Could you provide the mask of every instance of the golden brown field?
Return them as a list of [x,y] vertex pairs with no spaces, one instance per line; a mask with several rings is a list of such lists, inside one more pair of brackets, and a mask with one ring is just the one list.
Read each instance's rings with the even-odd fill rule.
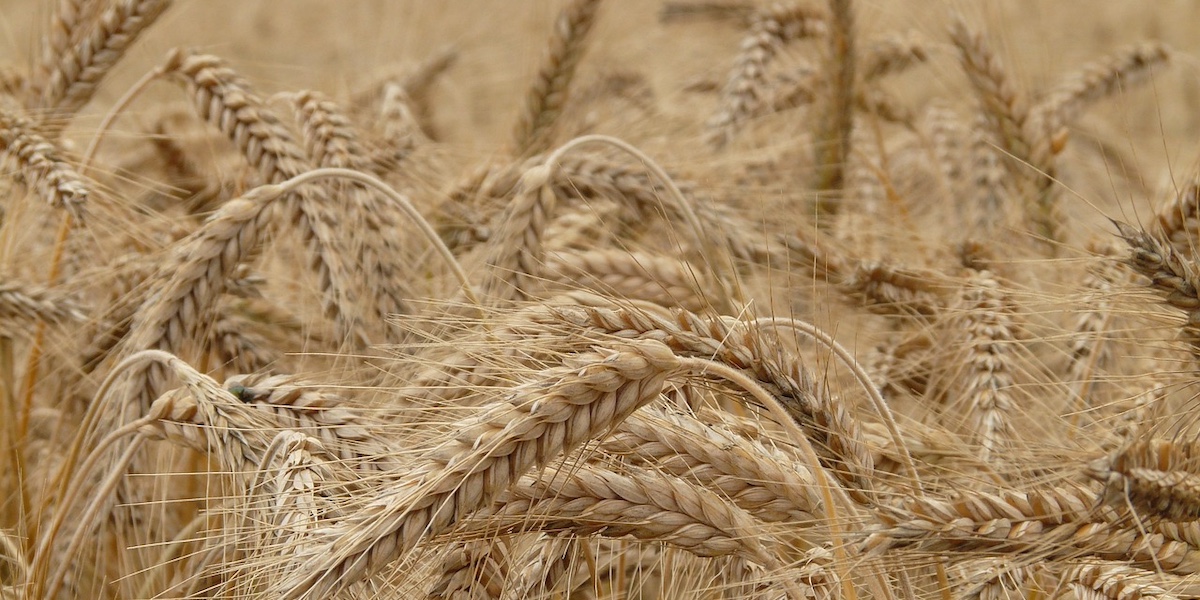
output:
[[1200,598],[1200,424],[1195,379],[1200,363],[1200,68],[1196,2],[601,0],[314,1],[0,0],[0,562],[0,598],[423,598],[1086,599]]

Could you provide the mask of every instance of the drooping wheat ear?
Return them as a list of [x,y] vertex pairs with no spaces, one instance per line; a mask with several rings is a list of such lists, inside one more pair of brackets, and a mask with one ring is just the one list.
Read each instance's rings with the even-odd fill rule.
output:
[[865,261],[854,264],[837,287],[857,303],[882,314],[905,316],[920,315],[935,315],[942,311],[947,302],[945,296],[952,287],[947,277],[935,271],[924,269],[915,269],[880,261]]
[[988,461],[1010,443],[1013,432],[1010,418],[1017,408],[1013,392],[1016,363],[1017,324],[1011,300],[990,271],[977,271],[965,284],[957,309],[961,320],[956,329],[961,329],[962,367],[952,388],[955,396],[950,402],[963,408],[968,439],[980,445],[981,459]]
[[272,586],[271,594],[278,598],[325,597],[379,572],[384,566],[413,549],[422,538],[442,532],[499,495],[530,468],[543,465],[613,427],[639,407],[656,398],[668,376],[679,367],[679,361],[667,346],[654,341],[639,341],[579,356],[563,366],[542,371],[536,380],[513,389],[501,401],[456,426],[457,435],[434,450],[428,458],[412,466],[405,478],[382,489],[357,512],[327,528],[298,554],[288,571]]
[[1083,486],[1067,485],[1025,492],[1004,491],[999,494],[980,492],[963,493],[951,500],[907,499],[902,509],[881,511],[876,515],[881,521],[864,543],[864,549],[870,552],[904,548],[931,553],[998,551],[1017,557],[1023,556],[1053,559],[1093,556],[1108,560],[1118,560],[1140,568],[1159,569],[1183,575],[1194,573],[1200,566],[1200,550],[1186,543],[1170,540],[1158,533],[1144,533],[1112,508],[1096,506],[1096,491]]
[[220,365],[229,372],[248,373],[260,372],[283,358],[283,354],[275,349],[267,338],[255,331],[255,325],[251,320],[236,314],[220,313],[207,329],[208,339],[205,343],[216,360],[216,364]]
[[[1036,119],[1041,121],[1043,130],[1054,137],[1060,128],[1066,126],[1079,117],[1089,104],[1127,89],[1151,77],[1154,71],[1170,60],[1170,49],[1163,44],[1154,42],[1147,42],[1119,50],[1111,56],[1089,64],[1066,76],[1033,110]],[[1056,155],[1062,146],[1056,146]]]
[[709,305],[702,290],[707,289],[704,280],[691,265],[677,258],[641,252],[632,253],[621,250],[595,250],[573,254],[557,253],[549,257],[544,273],[549,282],[556,283],[555,288],[589,289],[615,297],[650,301],[666,306],[679,306],[692,311],[699,311]]
[[660,340],[681,354],[714,360],[745,372],[773,393],[792,418],[804,431],[819,452],[822,464],[834,474],[855,501],[869,503],[874,492],[871,475],[874,469],[870,453],[861,439],[861,428],[850,415],[842,401],[831,396],[827,388],[817,384],[799,359],[777,345],[767,342],[757,329],[727,320],[707,319],[686,311],[644,310],[630,309],[603,298],[574,294],[572,298],[589,306],[566,304],[546,307],[548,324],[559,323],[625,337],[641,337]]
[[557,18],[549,41],[549,45],[533,83],[526,95],[525,101],[514,128],[514,154],[521,156],[530,156],[548,149],[553,140],[554,127],[566,104],[570,85],[587,45],[588,35],[595,22],[600,0],[566,0],[566,4]]
[[1192,354],[1200,355],[1200,276],[1193,261],[1181,255],[1168,243],[1142,230],[1118,221],[1114,221],[1120,235],[1130,247],[1130,254],[1125,262],[1138,273],[1150,279],[1149,286],[1163,296],[1165,303],[1183,312],[1187,317],[1181,327],[1180,338],[1191,345]]
[[[351,183],[331,187],[340,196],[345,196],[364,228],[363,235],[354,236],[353,255],[359,257],[358,264],[364,275],[366,289],[373,293],[379,322],[384,322],[390,315],[413,312],[406,298],[412,296],[404,288],[405,269],[402,261],[406,253],[401,243],[404,238],[399,222],[396,208],[374,191]],[[318,167],[337,167],[363,171],[370,170],[371,159],[356,129],[335,103],[316,92],[304,91],[296,94],[293,99],[308,155]]]
[[394,446],[396,442],[388,434],[388,427],[397,421],[394,414],[386,410],[361,408],[352,404],[334,390],[310,384],[298,377],[287,375],[245,375],[232,377],[225,382],[225,388],[229,390],[241,401],[274,419],[277,427],[301,432],[321,442],[325,452],[336,458],[345,466],[365,474],[399,468]]
[[827,52],[818,101],[816,130],[813,135],[815,176],[815,188],[818,192],[817,207],[822,214],[834,214],[841,199],[833,196],[841,194],[845,186],[844,173],[852,148],[853,113],[857,98],[855,77],[856,65],[855,36],[852,0],[829,0],[831,18]]
[[0,106],[0,165],[10,178],[34,191],[52,207],[66,210],[76,219],[83,219],[85,204],[89,196],[89,187],[86,180],[62,156],[61,150],[53,143],[38,133],[34,123]]
[[750,33],[743,39],[738,57],[724,88],[718,110],[706,124],[706,138],[708,143],[717,148],[727,145],[743,124],[765,105],[769,86],[767,68],[784,46],[791,41],[823,34],[825,30],[824,18],[807,6],[794,2],[774,4],[754,16]]
[[0,284],[0,331],[9,336],[18,331],[31,330],[38,321],[56,324],[84,321],[85,316],[81,307],[68,297],[57,291],[5,277]]
[[73,115],[93,97],[102,79],[123,57],[125,53],[143,32],[150,27],[171,4],[171,0],[118,0],[102,13],[90,29],[52,59],[53,65],[44,84],[39,86],[41,94],[37,107],[51,111],[50,115],[63,121]]
[[556,194],[550,184],[553,166],[541,164],[529,168],[521,178],[518,191],[495,228],[496,232],[483,249],[488,257],[488,273],[481,287],[485,298],[503,303],[515,299],[527,299],[536,286],[538,274],[544,270],[544,257],[543,236],[547,222],[551,217],[557,202]]
[[[508,584],[508,580],[516,575],[510,574],[511,560],[506,542],[501,538],[492,537],[483,539],[469,540],[454,544],[441,560],[441,574],[428,595],[427,599],[474,600],[500,599]],[[495,535],[489,530],[489,536]]]
[[709,426],[685,415],[647,408],[624,421],[614,435],[601,444],[604,451],[716,491],[758,519],[767,522],[793,523],[799,526],[808,526],[816,522],[814,515],[822,514],[821,501],[811,474],[794,459],[757,441]]
[[1153,515],[1175,520],[1200,518],[1200,444],[1192,440],[1172,440],[1150,437],[1141,437],[1128,443],[1109,458],[1096,461],[1089,465],[1088,475],[1106,484],[1108,493],[1107,500],[1119,508],[1129,502]]
[[891,35],[871,44],[864,53],[861,74],[863,81],[869,82],[890,75],[902,72],[916,64],[924,62],[928,59],[926,44],[915,32],[909,32]]
[[[198,355],[202,348],[197,347],[205,338],[202,328],[211,320],[219,298],[238,266],[256,252],[271,221],[269,206],[286,191],[282,186],[270,185],[256,188],[244,196],[227,202],[205,225],[176,246],[142,307],[134,314],[129,334],[124,341],[125,355],[137,350],[153,349],[188,355]],[[145,405],[162,393],[165,373],[151,365],[144,374],[145,380],[137,393]]]
[[983,109],[982,114],[1000,149],[1008,157],[1004,161],[1010,174],[1018,180],[1023,200],[1031,206],[1029,214],[1039,233],[1051,240],[1060,240],[1063,234],[1060,214],[1053,194],[1055,170],[1053,144],[1050,136],[1032,116],[1027,97],[1020,92],[998,56],[994,53],[982,33],[972,30],[961,16],[956,16],[951,28],[951,40],[958,49],[963,66],[973,89]]
[[434,124],[434,112],[433,91],[434,85],[457,62],[460,53],[456,46],[449,44],[438,48],[405,73],[398,82],[405,96],[411,101],[415,118],[423,136],[435,140],[440,139]]
[[1077,598],[1087,598],[1089,591],[1104,600],[1170,599],[1182,598],[1161,586],[1166,575],[1151,570],[1141,569],[1114,562],[1086,562],[1081,564],[1070,566],[1063,571],[1060,580],[1076,593]]
[[[219,129],[239,148],[246,159],[268,183],[279,183],[312,169],[303,149],[270,108],[252,92],[248,84],[219,58],[175,49],[169,56],[163,68],[165,73],[183,81],[188,87],[200,117]],[[364,284],[357,282],[348,270],[339,251],[337,230],[338,212],[331,207],[326,192],[320,188],[306,188],[278,206],[280,221],[292,224],[301,237],[308,255],[309,266],[318,279],[325,315],[338,325],[339,335],[357,345],[365,345],[368,340],[352,300]]]
[[502,494],[496,507],[478,514],[478,531],[539,530],[567,530],[582,536],[594,533],[614,538],[630,535],[642,540],[661,541],[701,556],[738,555],[777,573],[782,573],[780,562],[772,552],[780,542],[771,535],[761,533],[761,526],[749,513],[735,506],[715,492],[681,479],[660,476],[647,469],[626,467],[619,473],[591,464],[575,466],[569,464],[537,476],[526,476]]

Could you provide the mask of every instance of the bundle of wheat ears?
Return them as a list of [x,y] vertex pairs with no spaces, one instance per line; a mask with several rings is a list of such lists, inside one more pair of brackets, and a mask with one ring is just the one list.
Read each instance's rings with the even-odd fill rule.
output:
[[[317,91],[239,75],[237,44],[198,48],[146,44],[181,9],[168,0],[59,0],[3,16],[8,26],[36,32],[29,52],[0,71],[0,599],[115,598],[498,598],[729,599],[1200,598],[1200,436],[1193,385],[1200,363],[1200,170],[1149,172],[1112,104],[1161,119],[1197,62],[1155,40],[1113,47],[1089,63],[1042,56],[1045,77],[1027,77],[984,13],[953,12],[919,31],[878,25],[877,6],[852,2],[546,0],[535,53],[512,53],[492,83],[523,90],[522,101],[466,111],[458,71],[484,64],[475,46],[424,46],[411,64]],[[661,73],[621,59],[635,49],[610,37],[636,28],[645,55],[705,48],[706,71]],[[522,3],[493,2],[494,18]]]

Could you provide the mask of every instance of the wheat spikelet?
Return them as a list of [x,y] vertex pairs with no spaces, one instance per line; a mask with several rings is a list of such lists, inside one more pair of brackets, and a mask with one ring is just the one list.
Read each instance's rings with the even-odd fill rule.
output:
[[396,442],[390,434],[388,423],[396,418],[391,412],[357,406],[332,390],[311,384],[291,375],[277,375],[265,376],[246,375],[233,377],[225,382],[225,388],[229,390],[240,400],[273,420],[276,428],[300,432],[320,441],[325,452],[336,458],[344,465],[366,475],[372,472],[385,471],[399,466],[393,446]]
[[547,222],[551,217],[557,202],[556,194],[550,184],[553,166],[541,165],[529,168],[522,177],[518,192],[504,213],[494,235],[484,249],[488,258],[488,275],[481,287],[485,296],[502,302],[511,299],[527,299],[536,285],[536,277],[543,269],[544,257],[543,236]]
[[824,21],[821,16],[799,3],[778,3],[755,14],[750,33],[743,39],[737,60],[725,86],[717,113],[708,121],[706,137],[709,144],[719,148],[727,144],[740,127],[764,104],[768,86],[767,68],[783,46],[792,41],[824,33]]
[[1156,232],[1170,242],[1177,251],[1192,256],[1200,228],[1200,213],[1200,169],[1193,167],[1184,185],[1156,214],[1155,221]]
[[205,343],[220,365],[233,372],[246,373],[259,372],[282,359],[282,355],[274,350],[266,337],[254,331],[253,323],[248,319],[232,314],[220,314],[208,329],[208,338]]
[[391,561],[411,550],[423,537],[443,531],[509,487],[526,469],[544,464],[620,422],[641,405],[657,397],[667,376],[680,364],[672,352],[660,343],[644,341],[596,354],[582,355],[570,366],[549,369],[531,384],[514,389],[504,400],[456,427],[459,435],[436,450],[430,458],[414,467],[403,481],[389,487],[358,512],[326,530],[307,545],[287,573],[273,585],[273,594],[280,598],[321,597],[373,575]]
[[129,48],[145,30],[149,28],[170,5],[170,0],[118,0],[100,15],[92,28],[69,48],[61,48],[62,52],[55,55],[54,64],[42,89],[38,107],[50,110],[56,117],[70,117],[91,100],[102,78],[119,62]]
[[947,278],[933,271],[912,269],[880,261],[863,261],[853,266],[839,286],[848,296],[874,311],[884,314],[905,315],[937,315],[946,304],[945,294],[950,286]]
[[566,103],[570,85],[579,62],[586,48],[588,35],[594,25],[600,0],[568,0],[555,22],[546,53],[532,85],[527,93],[525,101],[514,128],[514,153],[519,156],[531,156],[549,148],[554,133],[553,128]]
[[[251,92],[247,83],[217,57],[176,50],[172,52],[163,68],[166,73],[182,80],[188,87],[201,118],[216,126],[239,148],[246,159],[268,183],[278,183],[297,176],[311,168],[305,153],[289,131],[263,102]],[[293,224],[303,239],[311,269],[317,276],[326,316],[338,324],[340,334],[358,345],[364,345],[367,339],[350,297],[363,284],[355,284],[337,249],[336,225],[338,218],[323,196],[311,189],[290,196],[279,210],[284,221]]]
[[31,121],[0,107],[0,163],[11,178],[39,194],[50,206],[66,210],[77,219],[82,217],[89,192],[87,181],[61,156],[62,152],[51,142],[39,134]]

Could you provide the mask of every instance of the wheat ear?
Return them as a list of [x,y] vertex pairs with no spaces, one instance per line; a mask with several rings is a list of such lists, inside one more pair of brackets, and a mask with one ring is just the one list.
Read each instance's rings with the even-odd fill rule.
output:
[[525,103],[514,127],[514,154],[525,156],[536,154],[548,148],[553,135],[553,128],[566,103],[570,84],[585,50],[588,36],[595,22],[600,0],[566,0],[566,4],[556,20],[546,53],[533,83],[526,95]]
[[89,192],[87,181],[62,156],[61,149],[38,133],[35,126],[31,121],[0,107],[0,162],[10,177],[38,193],[50,206],[68,211],[77,220],[82,219]]
[[272,586],[272,594],[279,598],[324,597],[380,571],[384,566],[413,549],[422,538],[442,532],[501,493],[530,468],[544,464],[616,425],[639,407],[657,397],[666,378],[680,365],[676,356],[662,343],[644,341],[578,357],[568,366],[546,369],[535,382],[512,389],[505,399],[455,428],[459,433],[410,470],[403,480],[389,486],[359,511],[327,529],[303,548],[291,569]]
[[[175,49],[168,57],[163,70],[168,75],[183,81],[188,87],[200,117],[217,127],[237,146],[248,161],[268,183],[279,183],[311,169],[311,164],[299,143],[269,107],[251,91],[250,86],[219,58]],[[336,323],[342,336],[357,345],[364,345],[369,341],[357,311],[357,304],[351,300],[363,285],[355,283],[339,249],[337,230],[338,215],[329,204],[326,190],[309,188],[276,207],[282,220],[293,225],[302,238],[311,270],[317,276],[325,315]]]
[[102,79],[120,60],[141,34],[152,25],[171,4],[170,0],[118,0],[100,15],[93,27],[70,47],[54,57],[54,67],[49,72],[47,82],[41,89],[40,107],[51,111],[55,117],[64,118],[73,115],[93,97]]
[[743,39],[738,57],[725,85],[717,112],[706,123],[706,141],[714,147],[720,148],[728,144],[748,119],[762,112],[764,105],[780,106],[793,100],[796,94],[784,94],[789,100],[774,98],[768,101],[769,78],[766,69],[786,44],[792,41],[823,34],[825,30],[825,19],[806,5],[793,2],[774,4],[754,15],[750,33]]

